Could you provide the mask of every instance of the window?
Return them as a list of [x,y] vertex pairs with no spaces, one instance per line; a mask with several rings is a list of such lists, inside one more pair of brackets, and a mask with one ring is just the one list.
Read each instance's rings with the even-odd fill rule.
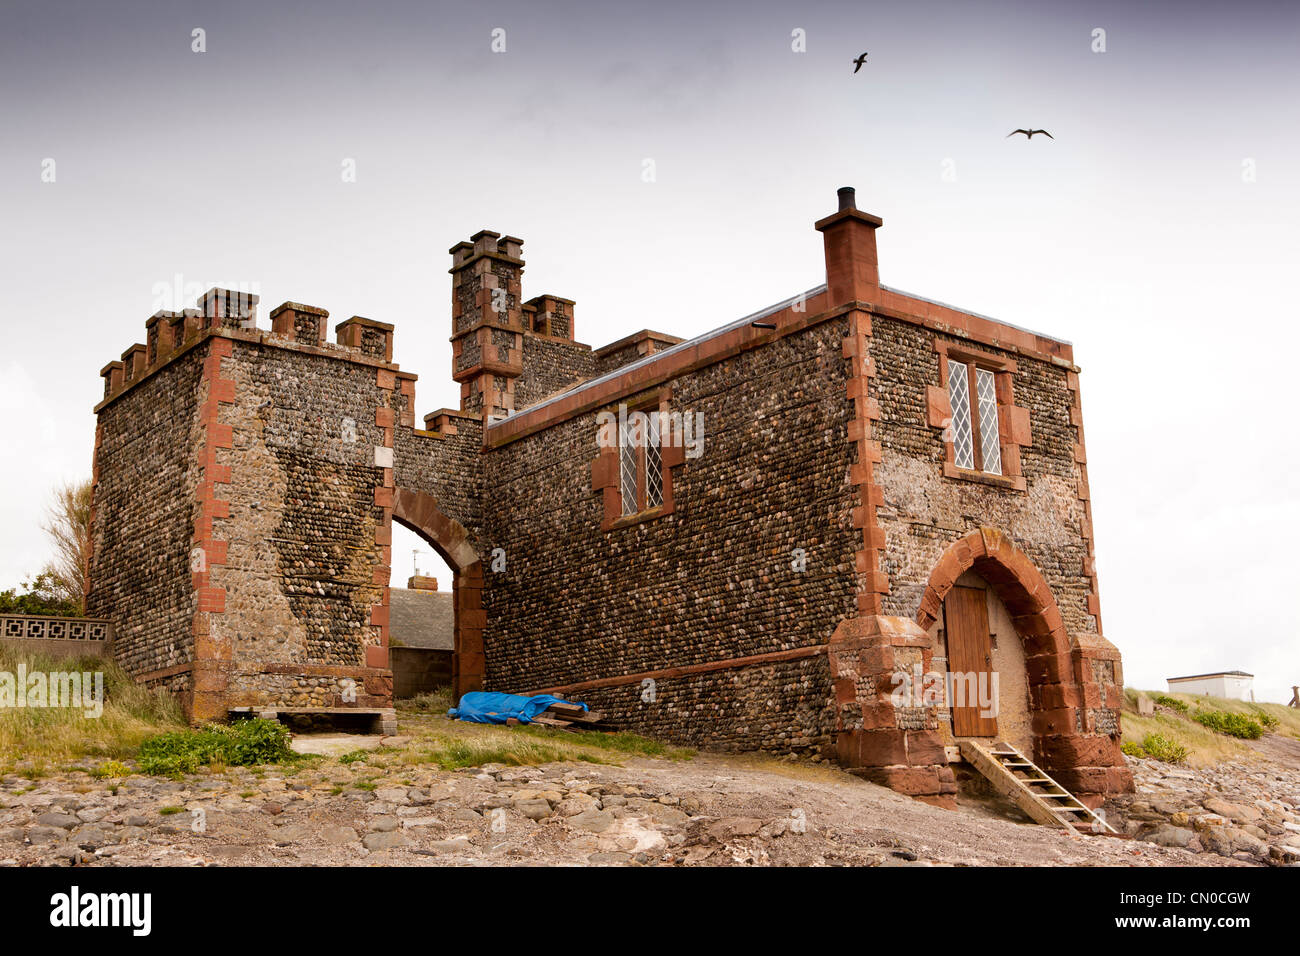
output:
[[952,414],[953,463],[959,468],[997,475],[1002,475],[1001,445],[994,371],[976,365],[947,358],[949,400]]
[[631,516],[662,505],[664,501],[662,451],[660,445],[660,416],[657,407],[627,413],[620,424],[619,449],[619,482],[623,516]]

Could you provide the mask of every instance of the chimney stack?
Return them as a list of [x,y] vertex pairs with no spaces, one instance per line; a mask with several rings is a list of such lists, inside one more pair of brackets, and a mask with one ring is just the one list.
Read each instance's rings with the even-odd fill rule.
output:
[[453,379],[461,384],[461,409],[489,419],[506,417],[514,411],[515,380],[522,371],[523,308],[520,284],[525,260],[521,259],[522,240],[483,229],[469,240],[451,247],[453,286]]
[[823,233],[829,301],[832,308],[857,301],[870,302],[875,298],[879,285],[875,230],[883,224],[881,218],[857,210],[854,187],[838,188],[838,212],[817,222],[814,226]]

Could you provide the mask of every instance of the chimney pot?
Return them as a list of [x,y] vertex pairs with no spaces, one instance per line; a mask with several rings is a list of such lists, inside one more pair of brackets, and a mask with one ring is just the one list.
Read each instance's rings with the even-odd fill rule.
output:
[[839,211],[856,209],[855,194],[855,188],[850,186],[839,187],[837,192],[839,203]]

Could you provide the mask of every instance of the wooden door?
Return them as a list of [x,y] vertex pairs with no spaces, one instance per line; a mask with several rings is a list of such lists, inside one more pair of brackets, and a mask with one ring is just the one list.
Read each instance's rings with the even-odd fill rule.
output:
[[[980,695],[991,695],[994,686],[991,678],[992,664],[986,593],[983,589],[955,586],[949,592],[944,602],[944,608],[949,671],[953,674],[952,724],[954,737],[989,737],[997,735],[997,718],[981,716]],[[973,674],[977,676],[973,684],[968,677]],[[961,699],[963,687],[965,699]]]

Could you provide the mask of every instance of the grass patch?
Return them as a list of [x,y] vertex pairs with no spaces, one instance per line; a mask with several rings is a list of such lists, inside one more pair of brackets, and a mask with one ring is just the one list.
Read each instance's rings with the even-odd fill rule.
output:
[[1148,735],[1156,735],[1187,751],[1183,763],[1192,768],[1210,767],[1225,761],[1251,759],[1256,752],[1243,741],[1257,738],[1255,727],[1262,733],[1271,731],[1300,737],[1300,711],[1276,704],[1261,704],[1196,695],[1144,692],[1159,707],[1154,715],[1142,716],[1136,710],[1137,691],[1126,690],[1122,740],[1126,754],[1136,747],[1149,757],[1144,743]]
[[197,772],[203,765],[223,769],[228,766],[249,766],[271,762],[286,762],[297,758],[288,745],[290,736],[287,728],[275,721],[254,718],[238,721],[230,725],[210,725],[201,729],[167,733],[148,738],[140,744],[137,759],[142,772],[155,775],[176,776]]
[[[418,698],[399,702],[399,722],[404,733],[414,737],[412,745],[402,751],[394,751],[386,763],[398,762],[432,764],[444,770],[462,769],[492,763],[514,766],[535,765],[556,762],[581,762],[616,765],[619,757],[647,757],[676,760],[691,759],[696,752],[631,733],[587,730],[563,730],[533,725],[508,726],[469,723],[447,719],[441,713],[441,704],[450,700],[449,696],[435,706],[417,706]],[[367,765],[377,764],[372,758]]]
[[173,806],[163,806],[159,810],[160,815],[167,816],[178,814],[183,812],[185,808],[182,806]]
[[16,675],[21,665],[27,673],[103,673],[104,708],[100,717],[88,717],[83,708],[0,708],[0,753],[6,757],[53,761],[61,764],[89,757],[132,758],[141,742],[153,734],[186,726],[180,707],[170,694],[150,691],[134,681],[114,660],[100,657],[60,658],[20,650],[5,642],[0,642],[0,670]]
[[447,710],[455,705],[451,687],[445,686],[398,702],[403,708],[415,712],[437,714],[446,714]]
[[673,746],[660,741],[627,732],[605,732],[586,730],[561,730],[539,726],[524,726],[517,729],[526,733],[555,743],[574,744],[627,754],[674,760],[688,760],[696,755],[695,749]]

